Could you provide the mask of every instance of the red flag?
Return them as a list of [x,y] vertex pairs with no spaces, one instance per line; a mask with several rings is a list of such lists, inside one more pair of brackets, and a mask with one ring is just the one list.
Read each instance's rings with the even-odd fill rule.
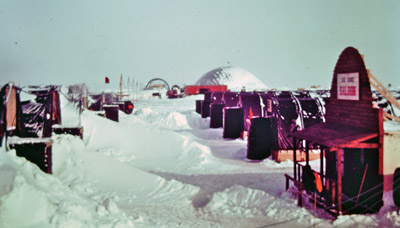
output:
[[105,83],[107,84],[111,83],[110,82],[108,77],[105,77]]

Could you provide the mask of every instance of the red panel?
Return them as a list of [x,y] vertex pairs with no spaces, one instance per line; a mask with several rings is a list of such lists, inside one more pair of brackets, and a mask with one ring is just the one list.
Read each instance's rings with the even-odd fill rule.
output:
[[227,89],[227,85],[187,85],[189,86],[185,86],[185,94],[188,95],[193,95],[198,94],[200,93],[200,89],[206,89],[211,92],[220,91],[225,92],[223,91],[228,91]]

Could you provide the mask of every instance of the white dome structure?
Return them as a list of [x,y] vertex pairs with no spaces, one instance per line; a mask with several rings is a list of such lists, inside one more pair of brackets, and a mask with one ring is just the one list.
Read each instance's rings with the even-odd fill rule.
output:
[[224,67],[217,68],[207,73],[200,78],[196,83],[196,85],[227,85],[228,89],[232,91],[239,91],[243,89],[243,88],[247,91],[251,91],[255,90],[259,91],[268,89],[268,87],[256,77],[252,74],[244,69],[235,67],[228,66]]

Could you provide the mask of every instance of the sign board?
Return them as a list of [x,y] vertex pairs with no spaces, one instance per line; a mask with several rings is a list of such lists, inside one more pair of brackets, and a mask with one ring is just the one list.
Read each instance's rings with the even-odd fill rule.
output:
[[356,72],[354,73],[350,73],[338,74],[337,77],[337,99],[344,100],[359,100],[359,74],[360,73]]

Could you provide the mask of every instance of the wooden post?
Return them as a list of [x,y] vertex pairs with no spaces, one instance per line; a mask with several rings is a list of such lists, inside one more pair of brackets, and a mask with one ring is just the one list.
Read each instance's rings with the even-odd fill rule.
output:
[[[399,109],[400,109],[400,104],[394,96],[384,87],[370,71],[371,70],[367,69],[369,80],[370,78],[370,84],[382,94],[385,98]],[[371,81],[374,80],[378,85]]]
[[301,170],[302,172],[301,166],[297,164],[297,176],[298,174],[297,180],[300,181],[301,181]]
[[121,102],[122,98],[122,82],[123,78],[122,80],[122,75],[121,73],[120,80],[120,94],[119,99]]
[[101,106],[101,110],[103,110],[103,107],[105,103],[105,95],[103,91],[102,96],[102,101]]
[[331,187],[332,195],[331,193],[332,197],[332,204],[336,204],[336,199],[337,199],[336,195],[337,191],[336,190],[336,186],[335,182],[333,182],[331,183]]
[[341,147],[337,151],[337,190],[338,210],[340,214],[342,211],[342,168],[343,170],[342,163],[342,158],[344,151]]
[[378,133],[379,141],[379,150],[378,148],[379,156],[379,174],[382,175],[383,175],[384,171],[383,172],[384,166],[383,168],[384,153],[383,148],[384,150],[384,134],[383,117],[383,109],[379,109],[378,117],[379,125],[379,135]]
[[286,192],[288,190],[289,186],[289,178],[286,177]]
[[303,189],[301,188],[299,188],[298,191],[298,206],[302,207],[302,193]]
[[358,197],[357,195],[356,205],[358,205],[359,197],[360,197],[363,186],[365,179],[368,168],[369,163],[367,163],[365,168],[361,184],[359,190]]
[[87,103],[88,105],[87,98],[87,90],[85,86],[82,86],[83,92],[83,108],[86,109],[87,109]]
[[309,163],[309,143],[306,139],[305,141],[306,147],[306,164],[308,167]]
[[400,118],[392,115],[388,113],[384,112],[383,113],[384,116],[383,117],[384,120],[391,120],[389,119],[395,120],[399,122],[400,122]]
[[297,179],[297,173],[296,166],[297,162],[296,153],[297,148],[296,147],[296,139],[297,138],[293,137],[293,154],[294,170],[294,178]]
[[[324,172],[324,154],[325,148],[322,147],[320,150],[320,173],[321,177],[323,177],[325,177]],[[322,180],[323,182],[324,178]]]
[[[128,77],[127,85],[128,89],[128,93],[130,97],[130,78]],[[129,96],[129,101],[131,99]]]

